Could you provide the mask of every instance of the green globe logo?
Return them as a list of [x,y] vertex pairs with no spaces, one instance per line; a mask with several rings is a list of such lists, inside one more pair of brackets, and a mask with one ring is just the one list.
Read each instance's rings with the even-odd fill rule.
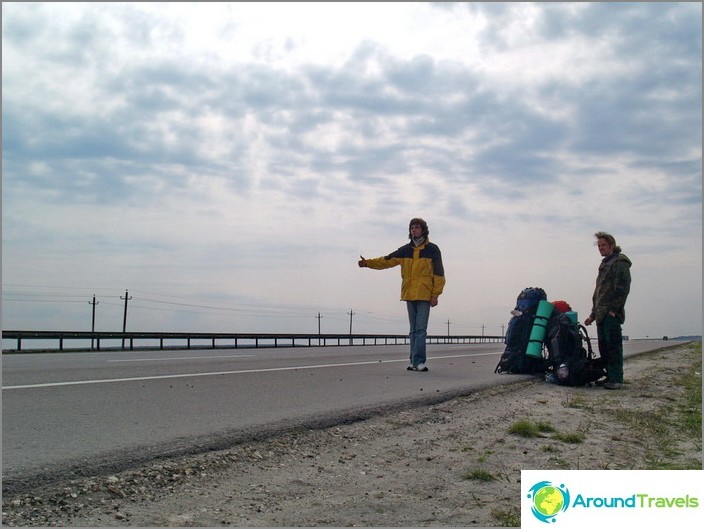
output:
[[539,513],[545,516],[554,516],[561,510],[564,503],[564,499],[561,491],[557,488],[553,486],[546,486],[538,490],[534,498],[534,506]]
[[531,487],[527,496],[532,502],[531,510],[534,516],[541,521],[547,523],[555,521],[555,517],[569,506],[569,490],[563,485],[556,486],[548,481],[543,481],[537,483]]

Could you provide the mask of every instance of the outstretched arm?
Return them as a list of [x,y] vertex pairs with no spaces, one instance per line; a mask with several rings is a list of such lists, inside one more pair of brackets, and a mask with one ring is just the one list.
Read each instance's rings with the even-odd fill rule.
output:
[[376,270],[380,270],[394,267],[400,265],[400,260],[391,254],[387,256],[369,259],[367,259],[360,255],[360,259],[358,262],[359,267],[368,268]]

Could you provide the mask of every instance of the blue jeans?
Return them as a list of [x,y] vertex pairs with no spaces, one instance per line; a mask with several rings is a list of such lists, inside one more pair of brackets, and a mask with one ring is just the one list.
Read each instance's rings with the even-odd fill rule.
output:
[[410,326],[410,331],[409,335],[410,341],[410,363],[415,366],[426,362],[426,345],[427,329],[430,312],[430,303],[427,301],[406,301]]

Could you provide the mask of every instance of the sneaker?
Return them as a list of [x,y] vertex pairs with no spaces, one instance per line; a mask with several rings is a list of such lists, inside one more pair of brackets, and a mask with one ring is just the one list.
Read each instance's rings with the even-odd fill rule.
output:
[[419,363],[421,364],[418,364],[417,369],[419,371],[424,371],[422,372],[428,371],[428,370],[427,366],[423,363]]
[[418,367],[412,364],[410,364],[407,368],[407,370],[412,371],[418,371]]
[[621,389],[622,385],[621,383],[613,382],[606,382],[603,387],[608,390],[614,390]]

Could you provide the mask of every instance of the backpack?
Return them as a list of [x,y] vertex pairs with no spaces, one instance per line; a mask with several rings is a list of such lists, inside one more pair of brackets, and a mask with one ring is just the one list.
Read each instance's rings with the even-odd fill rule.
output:
[[562,385],[573,386],[583,386],[588,385],[606,376],[606,372],[601,358],[596,356],[591,346],[591,342],[586,327],[574,322],[564,313],[555,310],[548,322],[546,334],[546,345],[548,352],[546,380]]
[[534,374],[544,372],[547,366],[544,359],[531,357],[526,354],[531,332],[534,322],[538,303],[542,300],[547,300],[546,292],[542,288],[536,287],[529,287],[522,290],[518,295],[515,307],[511,312],[512,317],[509,321],[504,341],[506,347],[495,369],[495,373],[524,374]]

